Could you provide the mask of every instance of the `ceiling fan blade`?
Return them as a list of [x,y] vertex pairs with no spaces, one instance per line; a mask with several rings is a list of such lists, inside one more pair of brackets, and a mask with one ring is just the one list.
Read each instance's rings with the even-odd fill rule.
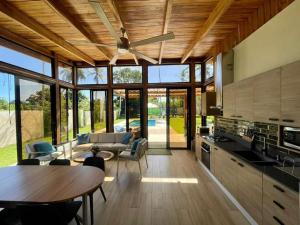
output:
[[118,58],[118,54],[114,55],[114,56],[109,63],[111,65],[115,65]]
[[139,63],[137,58],[135,54],[131,53],[136,64],[137,65],[139,65]]
[[172,39],[176,38],[175,37],[175,36],[173,32],[171,32],[169,33],[157,36],[142,40],[130,43],[130,47],[136,47],[141,45],[145,45],[157,42],[160,42]]
[[139,52],[132,49],[129,49],[129,52],[136,55],[137,57],[142,58],[154,64],[157,64],[158,62],[158,61],[147,56]]
[[72,44],[83,45],[99,46],[108,47],[116,47],[116,45],[112,45],[99,43],[90,42],[86,41],[82,41],[70,40],[71,41],[67,41]]
[[111,35],[115,38],[117,42],[121,42],[119,34],[114,30],[114,28],[108,19],[101,5],[98,1],[94,0],[89,0],[89,2],[95,10],[96,13],[101,20],[102,22],[108,30]]

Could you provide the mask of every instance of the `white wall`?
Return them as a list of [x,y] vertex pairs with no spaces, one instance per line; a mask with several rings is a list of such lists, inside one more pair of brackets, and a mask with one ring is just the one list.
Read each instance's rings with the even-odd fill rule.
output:
[[234,48],[234,81],[238,81],[281,66],[295,61],[300,60],[300,0],[296,0],[265,24]]

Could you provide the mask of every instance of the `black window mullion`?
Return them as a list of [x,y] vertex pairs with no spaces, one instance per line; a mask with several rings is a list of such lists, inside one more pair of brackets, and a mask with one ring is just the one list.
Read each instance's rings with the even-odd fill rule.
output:
[[14,76],[15,84],[15,112],[16,128],[17,154],[17,158],[18,164],[22,159],[22,133],[21,114],[21,109],[20,90],[20,81],[18,77],[16,76]]
[[91,121],[91,130],[94,134],[95,130],[94,121],[94,92],[92,89],[90,92],[90,115],[91,119],[90,117]]
[[129,106],[128,108],[129,104],[128,97],[128,91],[130,90],[126,89],[125,90],[125,108],[126,124],[126,131],[129,132],[129,114],[128,110]]

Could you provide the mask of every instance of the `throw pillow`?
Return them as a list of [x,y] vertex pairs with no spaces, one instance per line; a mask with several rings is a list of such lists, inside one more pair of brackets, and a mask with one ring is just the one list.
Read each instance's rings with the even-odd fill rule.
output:
[[51,152],[55,152],[56,150],[52,145],[47,142],[43,142],[39,143],[36,143],[34,146],[34,150],[35,148],[36,152],[41,152],[38,154],[33,155],[36,157],[43,156],[50,154]]
[[88,139],[90,139],[89,134],[89,133],[85,134],[78,134],[77,137],[78,141],[78,145],[85,144],[89,143],[90,140]]
[[137,149],[138,144],[139,144],[142,139],[140,137],[139,139],[135,140],[132,145],[131,150],[131,155],[134,155]]
[[128,134],[125,134],[121,140],[121,143],[124,144],[128,144],[132,135],[131,133],[126,133]]

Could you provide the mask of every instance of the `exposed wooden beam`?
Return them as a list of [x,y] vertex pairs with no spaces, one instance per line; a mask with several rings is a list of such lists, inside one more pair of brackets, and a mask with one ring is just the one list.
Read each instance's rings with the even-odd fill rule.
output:
[[7,16],[20,24],[30,30],[36,33],[45,38],[66,51],[80,59],[94,66],[95,65],[94,60],[78,49],[72,45],[67,42],[62,38],[48,29],[44,26],[39,23],[35,20],[28,16],[18,9],[9,3],[5,1],[0,1],[0,12],[1,12]]
[[[98,42],[97,38],[88,30],[87,26],[84,26],[74,15],[70,14],[68,9],[63,6],[60,2],[61,1],[53,0],[44,0],[56,13],[66,20],[66,22],[67,22],[80,32],[83,36],[91,42],[96,43]],[[110,60],[112,56],[111,55],[105,48],[98,46],[96,46],[106,59]]]
[[[172,10],[173,0],[167,0],[166,4],[165,13],[164,21],[163,30],[162,34],[166,34],[168,30],[168,25],[172,14]],[[163,53],[165,42],[164,40],[163,42],[161,42],[160,52],[159,57],[159,64],[161,64],[162,60]]]
[[217,4],[213,11],[212,11],[207,19],[201,27],[194,39],[189,46],[186,51],[181,60],[181,63],[184,63],[186,60],[191,54],[196,45],[210,32],[213,27],[218,21],[221,17],[227,10],[234,1],[235,0],[220,0]]

